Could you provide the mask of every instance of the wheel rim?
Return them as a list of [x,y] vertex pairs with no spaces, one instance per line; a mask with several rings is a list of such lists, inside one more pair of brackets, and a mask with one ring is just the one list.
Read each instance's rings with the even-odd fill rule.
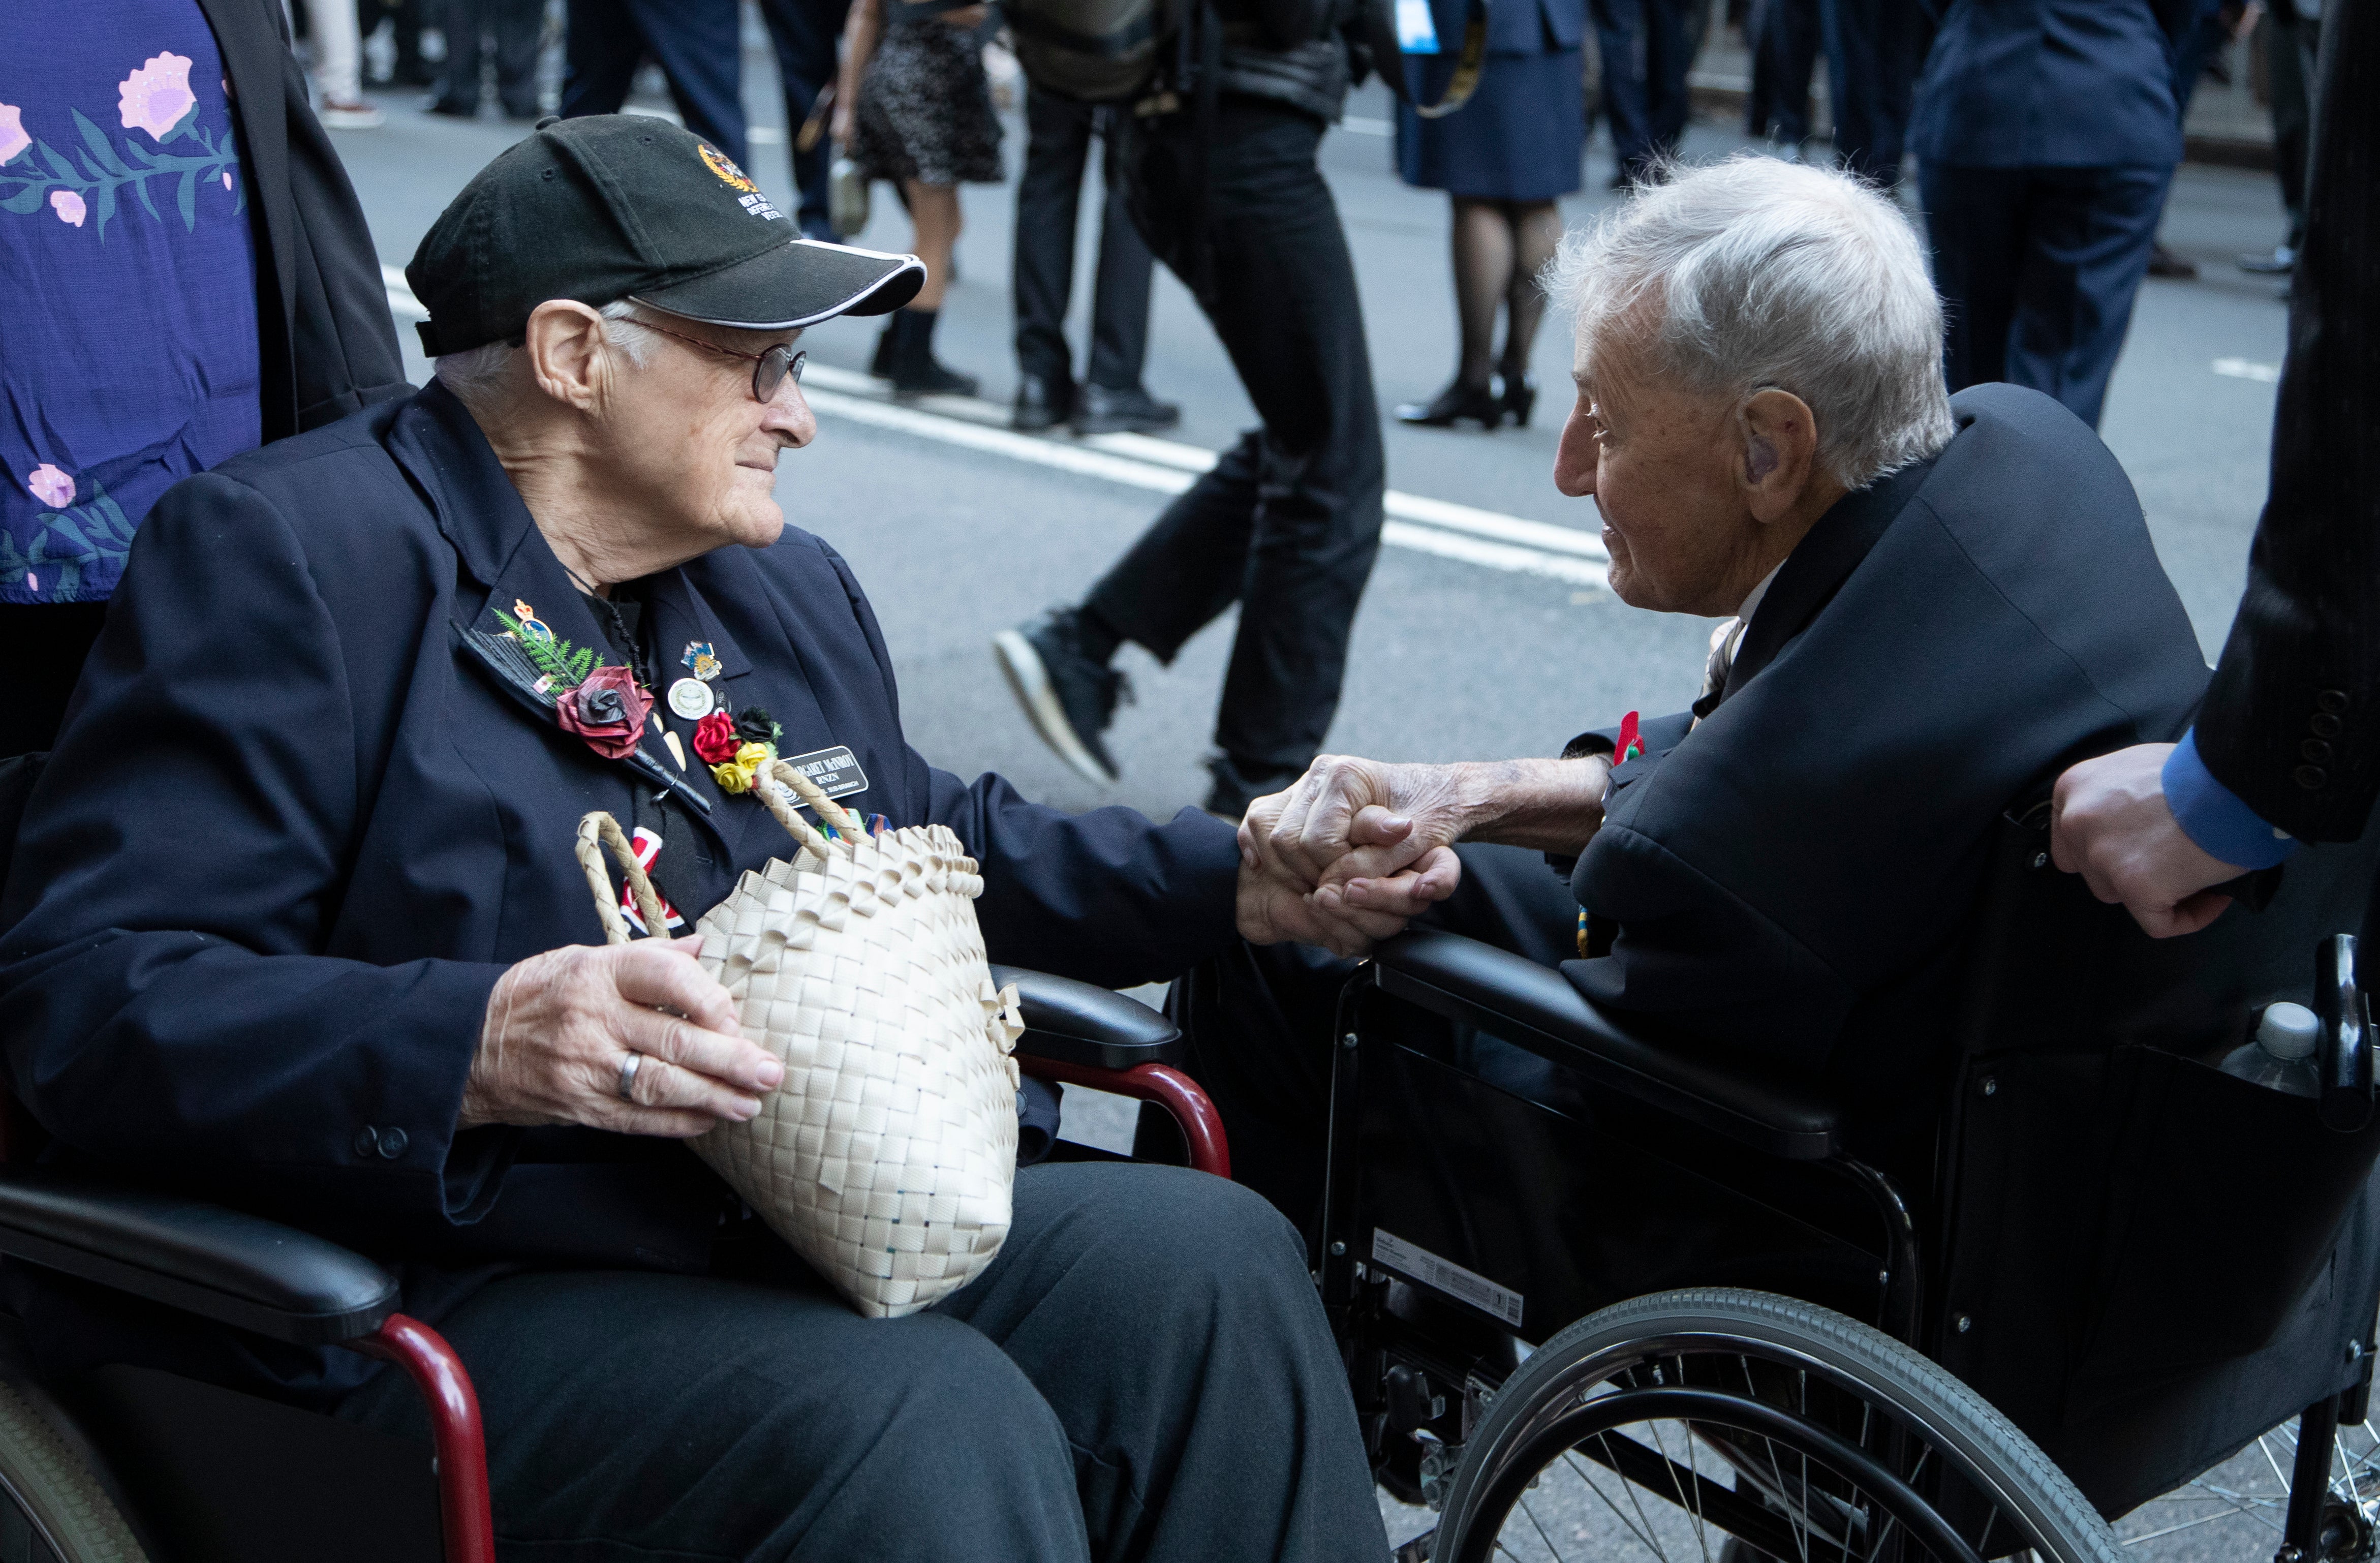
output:
[[[1460,1563],[1578,1563],[1586,1558],[1803,1563],[1970,1562],[2044,1544],[2008,1493],[1959,1452],[1960,1445],[1908,1408],[1876,1402],[1856,1380],[1824,1361],[1789,1347],[1738,1337],[1680,1336],[1633,1340],[1583,1359],[1536,1392],[1528,1411],[1473,1448],[1475,1466],[1449,1508],[1439,1535]],[[1936,1505],[1954,1487],[1955,1525]]]

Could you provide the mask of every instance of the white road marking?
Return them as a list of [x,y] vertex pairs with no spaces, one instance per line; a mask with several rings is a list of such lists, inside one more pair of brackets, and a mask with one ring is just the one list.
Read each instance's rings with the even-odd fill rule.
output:
[[2277,383],[2280,375],[2280,366],[2254,361],[2242,358],[2228,357],[2213,360],[2212,371],[2219,375],[2244,379],[2265,384]]
[[[1004,426],[1006,410],[980,398],[929,397],[907,406],[887,401],[868,375],[813,363],[805,371],[804,392],[815,409],[829,414],[965,448],[1171,495],[1183,492],[1216,461],[1216,453],[1195,446],[1127,433],[1076,438],[1020,433]],[[1385,495],[1384,543],[1509,572],[1528,574],[1606,591],[1609,556],[1598,536],[1586,531],[1394,490]]]

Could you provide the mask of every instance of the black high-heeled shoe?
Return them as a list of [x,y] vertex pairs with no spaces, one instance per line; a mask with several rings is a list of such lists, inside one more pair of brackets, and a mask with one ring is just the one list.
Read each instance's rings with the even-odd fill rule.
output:
[[1503,406],[1516,427],[1526,428],[1529,424],[1538,390],[1533,379],[1524,374],[1517,376],[1507,374],[1504,378]]
[[1469,385],[1458,381],[1451,385],[1427,404],[1399,404],[1394,412],[1399,422],[1411,426],[1445,428],[1465,419],[1477,422],[1485,432],[1498,428],[1506,411],[1504,401],[1496,395],[1490,385]]

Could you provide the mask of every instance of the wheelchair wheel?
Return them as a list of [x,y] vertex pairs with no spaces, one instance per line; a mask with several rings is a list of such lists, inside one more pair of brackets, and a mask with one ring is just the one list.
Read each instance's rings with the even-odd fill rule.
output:
[[107,1492],[59,1435],[13,1386],[0,1382],[0,1563],[146,1563],[146,1555]]
[[1937,1365],[1870,1327],[1820,1307],[1769,1293],[1697,1288],[1643,1297],[1586,1317],[1547,1342],[1502,1386],[1463,1451],[1429,1556],[1437,1563],[1558,1563],[1570,1559],[1729,1559],[1730,1563],[1973,1562],[2033,1550],[2044,1563],[2112,1563],[2119,1555],[2112,1533],[2069,1480],[2000,1414]]

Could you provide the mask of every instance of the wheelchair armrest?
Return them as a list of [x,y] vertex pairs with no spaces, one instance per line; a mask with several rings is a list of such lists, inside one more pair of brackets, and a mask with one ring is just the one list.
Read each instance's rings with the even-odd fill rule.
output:
[[37,1169],[0,1169],[0,1253],[289,1343],[334,1344],[370,1335],[397,1310],[397,1281],[381,1265],[332,1242],[270,1220],[202,1202],[153,1191],[112,1188],[85,1178]]
[[1122,994],[1089,983],[1016,968],[994,966],[990,969],[994,986],[1017,985],[1026,1032],[1015,1045],[1018,1054],[1119,1071],[1151,1062],[1178,1063],[1184,1049],[1180,1030],[1161,1013]]
[[1381,990],[1436,1014],[1474,1025],[1609,1088],[1757,1150],[1793,1160],[1823,1160],[1840,1150],[1840,1114],[1815,1088],[1765,1060],[1699,1040],[1668,1035],[1638,1016],[1622,1018],[1596,1007],[1560,971],[1483,943],[1442,931],[1416,929],[1378,946],[1372,962]]

